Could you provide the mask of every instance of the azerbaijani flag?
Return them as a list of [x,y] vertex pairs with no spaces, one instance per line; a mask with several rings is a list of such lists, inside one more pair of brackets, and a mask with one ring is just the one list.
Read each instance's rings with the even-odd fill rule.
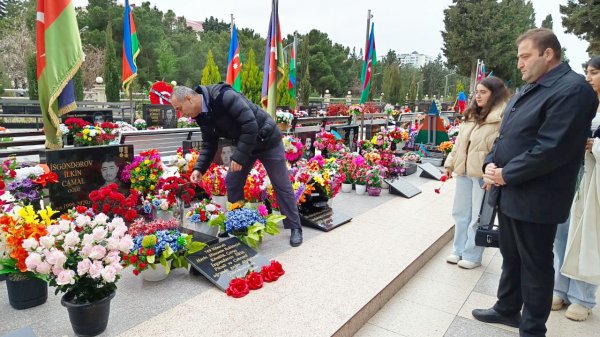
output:
[[371,85],[371,79],[373,66],[376,64],[376,52],[374,36],[374,23],[372,23],[371,28],[369,39],[367,45],[363,67],[361,76],[362,84],[362,91],[360,101],[361,104],[365,103],[368,99],[369,94]]
[[229,51],[227,71],[226,78],[225,82],[231,85],[235,91],[240,92],[241,90],[241,66],[239,46],[237,30],[236,26],[234,23],[232,31]]
[[291,97],[295,100],[296,96],[296,55],[295,44],[291,47],[291,51],[290,64],[288,78],[289,76],[288,85],[288,90]]
[[272,0],[272,11],[270,21],[268,34],[266,42],[265,61],[263,71],[263,81],[261,95],[261,99],[263,106],[270,115],[275,119],[275,112],[277,101],[277,72],[284,74],[283,68],[279,65],[279,61],[283,59],[283,54],[282,41],[278,13],[278,0]]
[[123,43],[122,75],[122,87],[127,94],[130,82],[137,76],[137,70],[136,59],[140,51],[140,49],[132,12],[128,0],[125,0],[124,20]]
[[57,149],[62,147],[62,135],[59,128],[61,122],[60,117],[76,108],[74,89],[72,79],[83,62],[84,58],[74,6],[71,0],[38,0],[36,20],[36,52],[38,91],[46,139],[45,146],[50,149]]

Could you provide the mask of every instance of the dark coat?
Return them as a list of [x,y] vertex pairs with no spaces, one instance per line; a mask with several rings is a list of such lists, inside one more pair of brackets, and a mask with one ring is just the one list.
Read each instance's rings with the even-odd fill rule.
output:
[[281,142],[281,133],[273,119],[262,109],[250,101],[243,95],[233,90],[229,84],[222,83],[206,86],[198,86],[195,91],[202,95],[209,111],[202,113],[195,118],[202,132],[202,142],[197,163],[194,167],[204,173],[212,162],[217,151],[219,138],[231,139],[236,147],[230,159],[242,165],[246,165],[249,161],[250,156],[254,153],[270,148]]
[[587,136],[598,105],[597,95],[581,75],[575,74],[567,64],[561,64],[540,78],[537,83],[526,87],[523,91],[514,95],[507,105],[498,138],[484,163],[484,168],[489,163],[495,163],[499,168],[503,168],[502,175],[507,185],[497,188],[493,186],[489,199],[491,205],[498,205],[504,214],[515,219],[528,222],[547,224],[558,224],[567,220],[575,191],[576,178],[583,159]]

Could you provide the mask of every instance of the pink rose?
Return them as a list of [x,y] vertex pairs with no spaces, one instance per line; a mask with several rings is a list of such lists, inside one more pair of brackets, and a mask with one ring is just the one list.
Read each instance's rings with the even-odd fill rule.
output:
[[[81,250],[81,256],[83,256],[85,258],[89,257],[89,256],[91,253],[93,246],[91,244],[87,244],[83,246]],[[85,241],[85,238],[84,239]]]
[[67,259],[63,252],[55,249],[51,251],[47,254],[46,255],[46,260],[47,262],[55,267],[59,267],[62,268]]
[[40,237],[40,242],[41,246],[48,249],[52,247],[53,246],[55,242],[54,237],[50,236],[42,236],[44,237]]
[[129,253],[133,247],[134,245],[133,241],[130,235],[125,235],[121,240],[119,244],[119,250],[124,253]]
[[115,281],[117,272],[113,267],[109,265],[110,266],[105,267],[101,272],[102,278],[107,282],[111,283]]
[[80,242],[79,233],[75,231],[72,231],[65,235],[64,244],[63,246],[67,247],[72,247],[76,245]]
[[115,227],[112,233],[112,237],[120,238],[124,236],[128,229],[126,225],[123,223],[121,223],[116,226]]
[[107,264],[119,263],[121,259],[120,256],[119,251],[113,250],[109,252],[104,259],[104,262]]
[[89,255],[90,258],[96,260],[100,260],[104,258],[106,254],[106,248],[100,245],[97,245],[93,247]]
[[36,272],[42,274],[47,275],[49,274],[51,270],[51,266],[50,264],[46,262],[43,262],[39,264],[36,269]]
[[88,259],[86,258],[78,263],[77,268],[77,274],[80,276],[87,274],[92,264],[92,262]]
[[88,234],[84,234],[83,239],[81,243],[84,246],[88,245],[92,245],[94,240],[92,235]]
[[107,232],[108,231],[104,228],[99,226],[93,229],[92,236],[95,241],[100,241],[106,238]]
[[30,255],[26,258],[25,263],[26,265],[28,270],[33,271],[37,268],[38,265],[42,263],[42,256],[37,253],[33,252],[29,254]]
[[103,266],[101,262],[99,261],[94,261],[91,266],[90,266],[88,271],[90,275],[93,279],[96,279],[100,277],[103,269]]
[[28,238],[30,239],[25,239],[22,244],[22,246],[25,250],[30,251],[34,250],[38,247],[38,243],[36,239],[32,238]]
[[60,232],[60,227],[57,225],[51,225],[47,227],[47,229],[48,233],[53,236],[57,236]]
[[74,278],[75,274],[75,272],[71,270],[62,270],[56,279],[56,281],[57,285],[61,285],[74,284],[75,282]]
[[119,250],[119,246],[120,240],[113,235],[107,241],[107,249],[110,250]]

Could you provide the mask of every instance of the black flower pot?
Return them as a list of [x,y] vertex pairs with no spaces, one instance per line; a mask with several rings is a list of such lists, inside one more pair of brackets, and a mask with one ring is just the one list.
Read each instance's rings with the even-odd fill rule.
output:
[[116,295],[113,291],[111,294],[104,298],[94,302],[79,304],[73,302],[73,294],[67,293],[61,298],[61,304],[67,308],[72,328],[76,335],[81,336],[95,336],[101,334],[107,327],[110,311],[110,305],[112,298]]
[[14,274],[16,277],[9,275],[6,281],[9,303],[14,309],[21,310],[37,306],[46,302],[48,295],[48,284],[43,280],[30,276]]

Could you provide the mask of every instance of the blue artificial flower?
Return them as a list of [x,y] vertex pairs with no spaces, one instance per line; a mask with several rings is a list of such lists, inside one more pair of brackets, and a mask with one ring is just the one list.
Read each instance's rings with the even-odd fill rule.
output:
[[156,198],[152,200],[152,203],[155,207],[159,207],[161,203],[160,199]]
[[152,206],[149,204],[145,204],[143,207],[143,209],[146,214],[150,214],[152,211]]
[[257,222],[265,224],[265,219],[261,217],[257,210],[250,209],[246,208],[242,208],[231,211],[226,214],[227,218],[225,221],[225,228],[228,233],[234,232],[245,231],[248,227],[253,225]]
[[198,214],[194,214],[190,217],[190,221],[193,223],[197,223],[201,222],[200,219],[200,215]]

